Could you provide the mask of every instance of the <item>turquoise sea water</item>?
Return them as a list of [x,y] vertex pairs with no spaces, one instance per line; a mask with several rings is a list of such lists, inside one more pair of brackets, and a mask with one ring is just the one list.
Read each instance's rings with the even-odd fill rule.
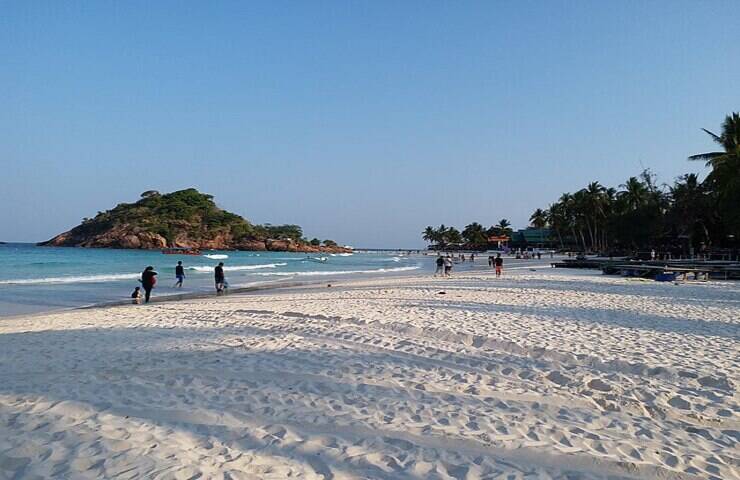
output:
[[[213,269],[219,261],[225,262],[225,273],[230,287],[235,288],[288,280],[335,280],[369,276],[400,275],[431,270],[433,257],[396,255],[387,253],[357,253],[349,255],[311,255],[327,257],[326,264],[307,260],[305,254],[277,252],[231,252],[209,251],[204,255],[229,255],[225,259],[196,256],[165,255],[157,251],[41,247],[30,244],[0,244],[0,316],[37,312],[126,300],[137,285],[142,270],[150,264],[158,273],[158,282],[153,295],[160,296],[182,293],[204,293],[213,291]],[[187,271],[183,289],[174,289],[174,268],[178,260],[182,260]]]

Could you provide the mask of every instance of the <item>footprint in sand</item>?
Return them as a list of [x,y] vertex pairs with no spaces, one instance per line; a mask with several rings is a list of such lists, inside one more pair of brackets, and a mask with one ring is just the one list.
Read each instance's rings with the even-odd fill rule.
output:
[[589,388],[603,392],[608,392],[612,390],[612,388],[609,384],[598,378],[594,378],[586,384]]
[[691,403],[679,396],[673,396],[668,402],[668,404],[676,408],[684,410],[691,410]]
[[546,377],[546,379],[556,384],[563,386],[567,384],[571,380],[570,377],[564,375],[558,371],[551,371]]

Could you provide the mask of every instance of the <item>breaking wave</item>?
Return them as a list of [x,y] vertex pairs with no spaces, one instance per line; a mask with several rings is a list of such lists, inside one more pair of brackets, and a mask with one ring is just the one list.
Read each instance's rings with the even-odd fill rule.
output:
[[[224,266],[224,271],[241,271],[262,269],[269,268],[275,268],[286,265],[288,264],[283,262],[281,263],[259,264],[255,265],[228,266]],[[200,272],[213,272],[214,266],[192,266],[185,269]]]
[[386,268],[367,270],[355,270],[333,271],[316,271],[294,272],[265,272],[257,273],[254,275],[269,276],[326,276],[337,275],[360,274],[365,274],[386,273],[408,271],[420,269],[420,266],[407,266],[409,267]]
[[29,285],[34,284],[55,284],[78,283],[91,283],[111,281],[135,279],[140,279],[141,273],[131,273],[129,274],[106,274],[100,275],[78,276],[52,277],[48,277],[32,279],[22,279],[0,280],[0,284],[7,285],[17,284],[21,285],[25,284]]

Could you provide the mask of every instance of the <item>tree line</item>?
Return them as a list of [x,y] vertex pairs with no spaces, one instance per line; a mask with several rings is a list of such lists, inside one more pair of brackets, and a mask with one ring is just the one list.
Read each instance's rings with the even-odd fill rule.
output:
[[436,228],[428,225],[422,233],[422,238],[426,241],[442,249],[452,246],[459,246],[463,245],[467,248],[474,249],[478,249],[485,248],[488,244],[489,237],[505,235],[510,237],[513,232],[509,220],[503,218],[495,225],[486,228],[478,222],[474,222],[468,225],[461,231],[454,227],[448,227],[443,224]]
[[[683,174],[671,184],[659,184],[655,175],[647,169],[616,187],[607,187],[596,181],[573,193],[565,193],[547,208],[538,208],[530,216],[530,225],[536,229],[550,229],[550,241],[562,247],[594,252],[626,252],[648,248],[709,250],[716,247],[736,247],[740,231],[740,114],[734,113],[725,117],[720,135],[703,129],[720,148],[715,151],[693,155],[687,158],[692,161],[703,161],[711,170],[703,181],[694,173]],[[487,228],[475,221],[461,230],[443,225],[437,227],[427,226],[422,233],[423,239],[440,249],[454,246],[476,249],[487,248],[489,236],[512,235],[511,223],[503,218],[498,224]]]
[[712,169],[702,182],[696,174],[691,173],[680,176],[670,185],[659,185],[654,175],[648,170],[630,178],[616,188],[606,187],[598,182],[592,182],[574,193],[565,193],[546,209],[536,209],[530,219],[532,226],[540,228],[550,227],[562,248],[575,246],[586,251],[600,252],[633,250],[643,248],[707,248],[733,246],[740,232],[740,114],[733,113],[726,117],[719,135],[703,129],[721,149],[688,157],[691,161],[703,161]]

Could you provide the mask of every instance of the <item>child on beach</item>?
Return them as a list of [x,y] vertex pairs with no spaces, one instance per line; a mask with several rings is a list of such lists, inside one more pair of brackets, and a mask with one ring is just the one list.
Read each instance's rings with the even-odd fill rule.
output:
[[503,267],[503,257],[502,259],[500,252],[496,257],[494,261],[495,265],[495,273],[497,278],[501,276]]
[[141,287],[136,286],[134,290],[131,295],[133,305],[134,304],[141,304],[142,298]]

